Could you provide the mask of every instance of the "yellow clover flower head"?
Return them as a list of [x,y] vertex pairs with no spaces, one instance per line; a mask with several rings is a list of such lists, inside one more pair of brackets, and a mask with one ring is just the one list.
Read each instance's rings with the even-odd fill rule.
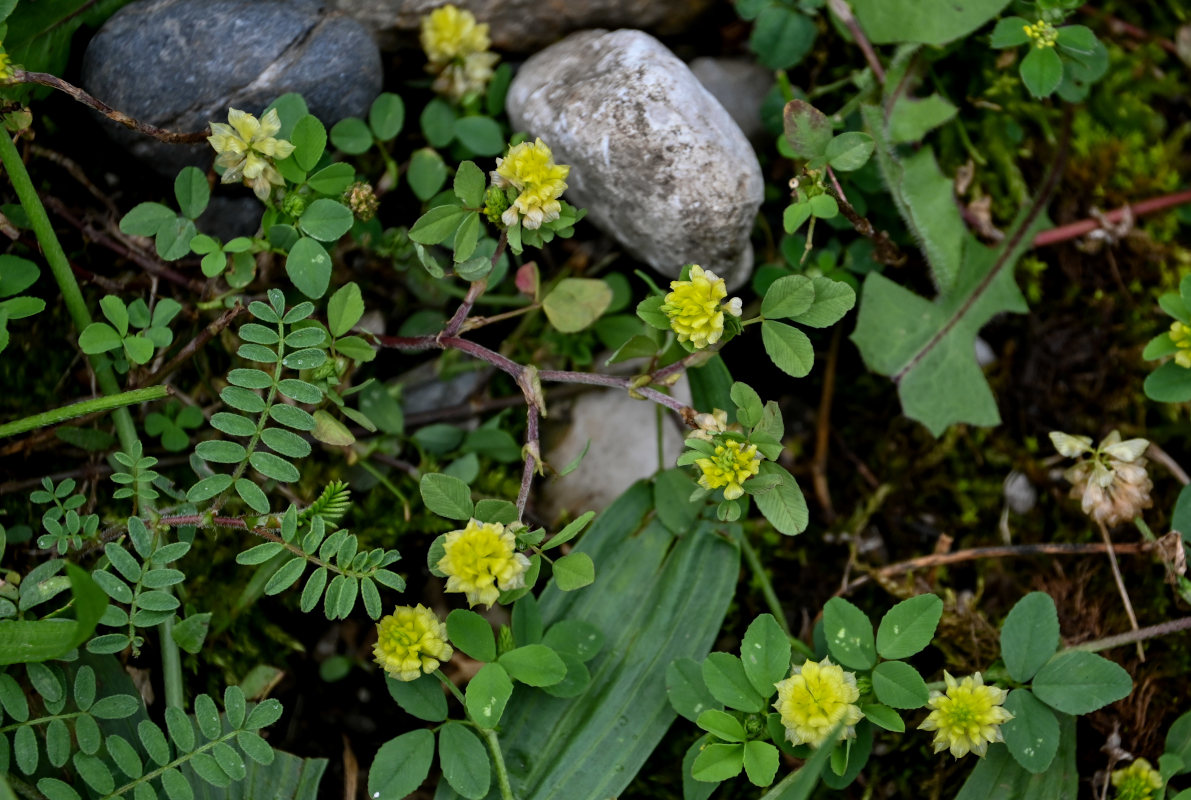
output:
[[1023,26],[1024,31],[1035,47],[1042,49],[1055,46],[1058,35],[1058,31],[1047,21],[1040,19],[1033,25],[1028,24]]
[[448,4],[433,11],[421,19],[420,42],[431,65],[441,66],[457,58],[463,58],[470,54],[486,51],[490,47],[489,24],[479,23],[470,11]]
[[441,663],[451,658],[453,651],[447,640],[447,627],[429,608],[419,604],[413,607],[399,605],[392,614],[381,619],[378,625],[378,640],[374,647],[374,656],[379,665],[396,680],[406,681],[415,680],[423,674],[435,671]]
[[523,142],[510,148],[505,157],[496,159],[496,169],[490,173],[493,184],[500,188],[511,188],[520,193],[512,203],[501,215],[501,221],[507,226],[512,226],[520,220],[524,228],[534,230],[558,218],[561,211],[561,205],[558,199],[567,188],[565,181],[570,171],[570,166],[554,164],[552,150],[538,137],[534,142]]
[[932,711],[918,728],[922,730],[935,731],[934,748],[936,753],[948,749],[954,757],[958,758],[971,752],[983,758],[989,743],[1003,741],[1000,725],[1015,717],[1002,706],[1009,692],[997,687],[984,685],[982,675],[978,673],[958,681],[945,671],[946,692],[932,691],[928,706]]
[[207,139],[218,154],[214,164],[225,169],[220,182],[227,184],[242,181],[252,188],[257,197],[263,201],[267,200],[273,186],[283,186],[284,181],[274,165],[274,159],[284,159],[294,151],[294,145],[287,140],[275,138],[281,126],[276,109],[271,109],[259,120],[251,114],[235,109],[229,109],[228,124],[211,122],[212,135]]
[[778,691],[777,699],[773,706],[780,715],[788,739],[793,745],[807,744],[816,748],[822,745],[838,724],[844,725],[839,738],[849,738],[855,735],[854,726],[864,716],[856,704],[860,695],[855,675],[832,663],[828,657],[820,662],[808,661],[794,667],[791,676],[775,684]]
[[1111,782],[1116,790],[1115,796],[1116,800],[1152,800],[1160,796],[1164,783],[1159,772],[1152,767],[1146,759],[1137,759],[1127,767],[1111,772]]
[[487,24],[479,24],[472,13],[447,4],[422,18],[420,40],[428,59],[427,71],[437,75],[433,85],[434,90],[458,102],[469,93],[483,90],[493,75],[493,68],[500,57],[488,51],[490,44]]
[[0,81],[6,82],[14,79],[16,66],[12,61],[11,57],[0,45]]
[[714,455],[698,459],[694,462],[702,473],[698,479],[698,484],[709,491],[723,487],[725,500],[733,500],[738,498],[744,493],[742,485],[744,481],[758,473],[762,457],[754,444],[744,445],[734,439],[727,439],[721,444],[716,445]]
[[1171,325],[1169,336],[1178,349],[1174,356],[1175,363],[1184,368],[1191,368],[1191,327],[1179,321],[1174,321]]
[[435,566],[447,576],[446,592],[465,592],[470,606],[483,604],[489,607],[496,602],[501,592],[520,588],[525,585],[525,574],[531,563],[524,554],[517,552],[514,534],[499,523],[481,523],[473,518],[467,524],[465,528],[447,533],[443,543],[444,555]]
[[678,335],[680,341],[691,343],[694,348],[701,349],[717,342],[724,332],[724,311],[738,317],[741,313],[741,302],[738,297],[725,301],[727,294],[725,281],[714,273],[697,265],[692,265],[688,280],[672,281],[660,310],[670,318],[672,328]]

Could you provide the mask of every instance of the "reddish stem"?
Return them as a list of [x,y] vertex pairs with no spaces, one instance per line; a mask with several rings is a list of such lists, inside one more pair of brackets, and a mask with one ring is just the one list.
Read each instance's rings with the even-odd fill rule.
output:
[[1101,228],[1104,222],[1111,223],[1119,222],[1129,212],[1135,217],[1164,210],[1191,202],[1191,190],[1185,190],[1180,192],[1153,198],[1107,212],[1099,219],[1088,219],[1040,232],[1033,240],[1033,247],[1040,247],[1055,244],[1082,236]]

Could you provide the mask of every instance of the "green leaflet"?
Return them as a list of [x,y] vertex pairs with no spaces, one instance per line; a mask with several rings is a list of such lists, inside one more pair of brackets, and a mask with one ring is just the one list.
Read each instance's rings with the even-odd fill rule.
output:
[[[724,525],[703,521],[678,541],[657,519],[641,528],[653,499],[650,485],[640,481],[600,515],[574,551],[587,553],[601,566],[594,588],[567,594],[549,585],[539,601],[546,626],[564,617],[592,623],[606,635],[606,645],[589,665],[593,680],[586,693],[570,701],[547,696],[539,691],[518,687],[502,722],[500,736],[516,797],[541,799],[600,800],[617,795],[628,785],[676,716],[666,697],[665,676],[667,665],[678,657],[701,659],[707,655],[725,615],[739,568],[739,552],[713,532]],[[457,797],[443,781],[435,797],[444,800]]]
[[1008,5],[1008,0],[971,0],[959,3],[948,0],[856,0],[853,5],[858,20],[874,45],[900,42],[915,42],[940,45],[971,33],[992,19]]
[[1008,311],[1024,313],[1028,307],[1013,277],[1013,266],[1029,246],[1036,231],[1046,222],[1043,209],[1054,174],[1036,200],[1020,213],[1004,242],[995,249],[986,248],[964,230],[958,237],[953,225],[945,220],[947,207],[958,217],[949,182],[943,199],[933,175],[942,178],[928,148],[900,164],[890,150],[879,109],[865,107],[866,120],[878,139],[878,151],[883,173],[909,226],[919,236],[940,288],[940,295],[933,303],[873,272],[866,279],[856,328],[852,337],[869,368],[890,377],[897,384],[904,414],[923,423],[936,437],[954,422],[996,426],[1000,421],[995,399],[974,356],[974,340],[979,331],[993,316]]
[[66,570],[69,577],[76,610],[76,620],[7,620],[0,623],[0,664],[39,662],[57,658],[82,644],[92,633],[108,605],[108,598],[83,569],[67,563]]
[[1079,777],[1075,762],[1075,717],[1056,713],[1060,720],[1058,753],[1045,772],[1033,776],[1015,761],[1004,744],[996,743],[989,746],[986,756],[978,762],[955,800],[1077,800]]

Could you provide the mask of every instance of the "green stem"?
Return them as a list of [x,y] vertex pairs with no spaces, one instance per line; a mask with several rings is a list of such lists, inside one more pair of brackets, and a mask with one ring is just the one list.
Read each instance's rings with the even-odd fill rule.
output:
[[411,513],[411,508],[408,498],[382,473],[365,458],[362,458],[356,463],[372,476],[398,499],[402,503],[405,521],[409,521]]
[[114,395],[92,398],[11,422],[0,426],[0,438],[21,434],[40,428],[52,426],[67,420],[94,413],[109,411],[131,405],[163,398],[170,394],[171,389],[163,384],[129,391]]
[[478,728],[488,747],[492,757],[502,800],[516,800],[512,790],[507,769],[500,746],[499,740],[494,729]]
[[[6,171],[62,294],[65,306],[77,331],[81,333],[93,320],[66,256],[17,149],[8,133],[0,133],[0,160]],[[182,707],[182,680],[178,648],[172,637],[170,622],[158,626],[163,663],[163,676],[168,704]],[[139,452],[139,437],[131,414],[124,404],[112,409],[117,436],[123,450],[127,452]],[[107,359],[99,355],[90,355],[89,359],[102,395],[113,397],[121,395],[121,388]],[[138,506],[144,511],[151,505],[142,498],[138,498]]]
[[[8,175],[62,294],[66,308],[77,331],[81,333],[93,321],[72,270],[17,149],[6,132],[0,136],[0,159]],[[120,444],[125,451],[131,451],[139,439],[131,415],[126,408],[116,408],[113,415]],[[103,395],[119,395],[120,388],[109,363],[101,355],[90,355],[90,361]]]
[[800,639],[792,635],[790,627],[770,579],[756,551],[748,540],[747,535],[741,534],[738,539],[744,556],[754,576],[760,585],[761,591],[768,607],[782,629],[790,640],[792,645],[807,657],[813,657],[815,652]]
[[[507,769],[500,746],[498,737],[494,729],[486,728],[476,723],[468,713],[468,720],[484,739],[489,748],[496,771],[498,784],[502,800],[515,800],[512,790]],[[455,696],[466,711],[465,698],[460,689],[438,668],[434,674],[447,689]]]

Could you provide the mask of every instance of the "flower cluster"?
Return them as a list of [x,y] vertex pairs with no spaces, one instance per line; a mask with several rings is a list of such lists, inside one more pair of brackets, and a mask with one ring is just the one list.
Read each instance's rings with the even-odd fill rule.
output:
[[421,20],[420,41],[428,60],[427,71],[436,75],[433,87],[435,91],[458,103],[470,93],[483,91],[493,74],[493,69],[499,57],[488,50],[490,43],[487,24],[478,24],[472,12],[447,5],[433,11]]
[[284,186],[284,181],[274,164],[274,159],[284,159],[294,151],[294,145],[287,140],[275,138],[282,126],[276,109],[271,109],[259,120],[251,114],[235,109],[229,109],[228,123],[210,123],[212,134],[207,140],[218,154],[214,164],[225,169],[220,182],[227,184],[241,181],[250,186],[261,201],[267,200],[274,186]]
[[525,555],[517,551],[514,534],[499,523],[482,523],[472,518],[463,529],[447,533],[443,542],[444,554],[435,567],[447,576],[447,592],[464,592],[471,607],[482,603],[489,607],[496,602],[501,592],[520,588],[525,585],[525,574],[531,563]]
[[808,661],[794,667],[791,676],[775,684],[778,691],[777,699],[773,706],[780,715],[788,739],[793,745],[807,744],[816,748],[822,745],[838,724],[844,724],[839,738],[849,738],[855,735],[854,726],[864,716],[856,704],[860,696],[855,675],[832,663],[828,657],[820,662]]
[[416,607],[400,606],[395,609],[394,613],[381,619],[378,625],[378,639],[374,647],[374,657],[383,669],[398,681],[414,681],[423,674],[435,671],[441,663],[451,658],[453,651],[447,640],[447,630],[445,624],[429,609],[419,603]]
[[694,463],[702,471],[698,481],[699,485],[710,491],[723,487],[725,500],[735,500],[744,494],[742,483],[758,473],[762,457],[755,444],[744,444],[732,439],[727,439],[715,446],[714,456],[697,459]]
[[1072,484],[1071,497],[1080,498],[1082,510],[1096,521],[1110,526],[1134,519],[1138,513],[1152,504],[1150,493],[1152,483],[1145,468],[1147,462],[1143,455],[1149,444],[1147,440],[1139,438],[1122,441],[1119,432],[1114,430],[1093,449],[1091,437],[1072,435],[1056,431],[1049,434],[1052,442],[1060,454],[1074,459],[1090,453],[1090,458],[1081,460],[1065,472],[1065,476]]
[[1034,46],[1040,49],[1050,47],[1054,47],[1058,36],[1058,32],[1051,24],[1044,20],[1038,20],[1034,25],[1028,24],[1022,27],[1028,38],[1033,41]]
[[0,46],[0,81],[11,81],[15,76],[15,66],[12,61],[10,55]]
[[533,230],[558,218],[561,212],[560,197],[567,187],[565,180],[571,171],[569,166],[555,164],[550,148],[539,138],[532,142],[523,142],[510,148],[505,157],[497,159],[497,168],[490,173],[493,185],[500,189],[514,189],[518,194],[501,214],[500,219],[507,226],[515,225],[520,218],[523,228]]
[[690,342],[695,349],[702,349],[717,342],[721,338],[724,328],[724,311],[739,318],[742,306],[740,298],[725,301],[727,294],[725,281],[714,273],[697,265],[692,265],[688,280],[672,281],[660,310],[670,318],[671,326],[682,342]]
[[1164,782],[1159,772],[1153,768],[1146,759],[1138,759],[1127,767],[1111,772],[1111,783],[1116,790],[1115,800],[1151,800],[1160,797]]
[[1191,368],[1191,327],[1179,321],[1174,321],[1170,328],[1170,338],[1178,349],[1174,356],[1174,361],[1183,368]]
[[1013,715],[1002,707],[1008,692],[998,687],[985,685],[981,673],[976,673],[959,681],[944,671],[946,692],[932,691],[928,706],[932,711],[918,728],[922,730],[935,731],[934,745],[935,753],[948,749],[954,757],[958,758],[970,752],[983,757],[989,743],[1003,741],[1000,725],[1012,719]]

